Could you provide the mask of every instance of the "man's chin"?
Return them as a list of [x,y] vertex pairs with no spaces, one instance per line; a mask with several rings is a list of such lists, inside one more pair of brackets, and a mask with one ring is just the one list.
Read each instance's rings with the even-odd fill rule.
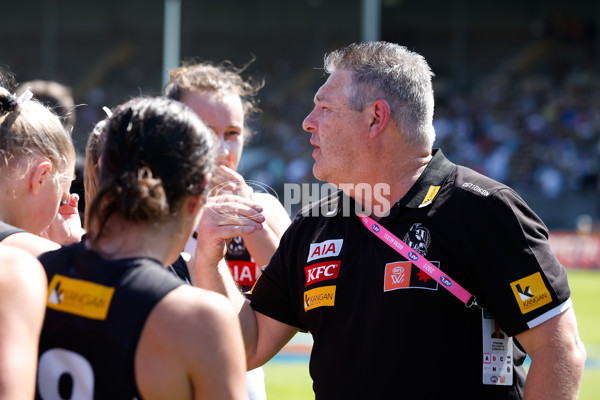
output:
[[315,178],[321,181],[326,181],[326,176],[320,168],[317,162],[315,162],[312,169],[313,175]]

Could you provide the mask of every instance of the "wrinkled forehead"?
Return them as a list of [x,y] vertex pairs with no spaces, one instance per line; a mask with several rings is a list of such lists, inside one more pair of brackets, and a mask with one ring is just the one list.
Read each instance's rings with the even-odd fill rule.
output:
[[353,72],[348,70],[336,70],[331,74],[323,85],[319,89],[315,95],[314,101],[324,101],[334,96],[344,95],[346,98],[350,92]]

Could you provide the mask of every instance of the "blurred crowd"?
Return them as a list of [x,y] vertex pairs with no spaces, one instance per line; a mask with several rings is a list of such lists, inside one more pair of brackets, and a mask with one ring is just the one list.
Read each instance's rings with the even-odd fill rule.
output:
[[[539,199],[561,199],[565,194],[590,193],[599,189],[600,123],[600,81],[593,71],[572,68],[559,75],[548,73],[531,73],[514,76],[507,73],[496,73],[480,78],[467,90],[458,91],[454,87],[452,79],[441,76],[434,78],[436,101],[434,123],[437,136],[435,147],[441,147],[450,161],[468,166],[514,188],[521,194],[535,193]],[[314,89],[304,76],[315,76],[312,70],[310,74],[299,74],[287,85],[278,84],[266,77],[266,87],[261,91],[259,107],[264,111],[257,118],[248,122],[255,134],[244,152],[240,168],[248,179],[260,185],[266,185],[279,195],[283,196],[285,183],[317,183],[312,174],[312,147],[309,142],[309,133],[302,131],[302,121],[313,107],[312,96]],[[85,106],[76,107],[79,132],[86,138],[93,124],[104,117],[101,107],[106,104],[106,97],[99,88],[89,92]],[[600,205],[594,205],[592,209],[600,210]],[[76,147],[81,148],[74,134]]]
[[529,75],[516,78],[506,75],[491,76],[482,80],[469,94],[448,96],[437,104],[435,123],[437,135],[437,145],[442,147],[452,161],[465,164],[501,182],[527,190],[539,190],[547,197],[557,197],[565,190],[580,190],[595,187],[597,183],[600,142],[598,134],[600,127],[600,85],[593,75],[575,70],[556,83],[549,75]]
[[[492,75],[482,79],[468,91],[461,93],[446,89],[447,85],[443,78],[434,78],[437,84],[434,123],[437,136],[435,147],[441,147],[450,160],[470,167],[508,185],[527,191],[538,191],[548,198],[556,198],[566,191],[578,191],[596,188],[598,182],[600,145],[600,81],[591,73],[573,70],[558,81],[550,75],[533,74],[517,77],[502,74]],[[246,154],[250,159],[245,165],[252,178],[280,189],[284,182],[308,182],[313,180],[311,172],[312,162],[308,134],[301,129],[302,118],[310,111],[312,104],[294,105],[293,99],[279,97],[275,94],[273,99],[266,98],[264,119],[256,126],[260,133],[253,144],[254,153]]]

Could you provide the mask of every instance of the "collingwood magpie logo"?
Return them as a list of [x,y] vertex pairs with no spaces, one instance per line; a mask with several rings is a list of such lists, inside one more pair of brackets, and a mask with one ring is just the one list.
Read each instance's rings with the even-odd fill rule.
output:
[[239,256],[243,254],[246,250],[246,248],[242,237],[234,237],[230,242],[227,247],[227,250],[228,254],[235,256]]
[[421,223],[416,223],[412,225],[412,226],[404,237],[403,240],[406,244],[423,256],[427,255],[428,248],[430,244],[431,238],[430,233],[427,228],[423,227]]

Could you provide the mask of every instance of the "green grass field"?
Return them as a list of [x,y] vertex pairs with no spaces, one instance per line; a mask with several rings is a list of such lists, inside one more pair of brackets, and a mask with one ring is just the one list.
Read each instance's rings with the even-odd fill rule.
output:
[[[569,269],[568,273],[574,307],[577,317],[580,336],[585,344],[588,358],[581,387],[579,400],[596,400],[600,398],[600,271],[577,270]],[[292,361],[287,361],[279,356],[265,365],[265,374],[267,395],[270,400],[303,400],[315,398],[312,389],[312,383],[308,371],[308,363],[306,359],[298,358]]]
[[600,290],[600,271],[580,270],[569,269],[568,273],[575,313],[577,317],[580,336],[586,347],[587,355],[587,360],[579,398],[581,400],[593,400],[600,399]]

